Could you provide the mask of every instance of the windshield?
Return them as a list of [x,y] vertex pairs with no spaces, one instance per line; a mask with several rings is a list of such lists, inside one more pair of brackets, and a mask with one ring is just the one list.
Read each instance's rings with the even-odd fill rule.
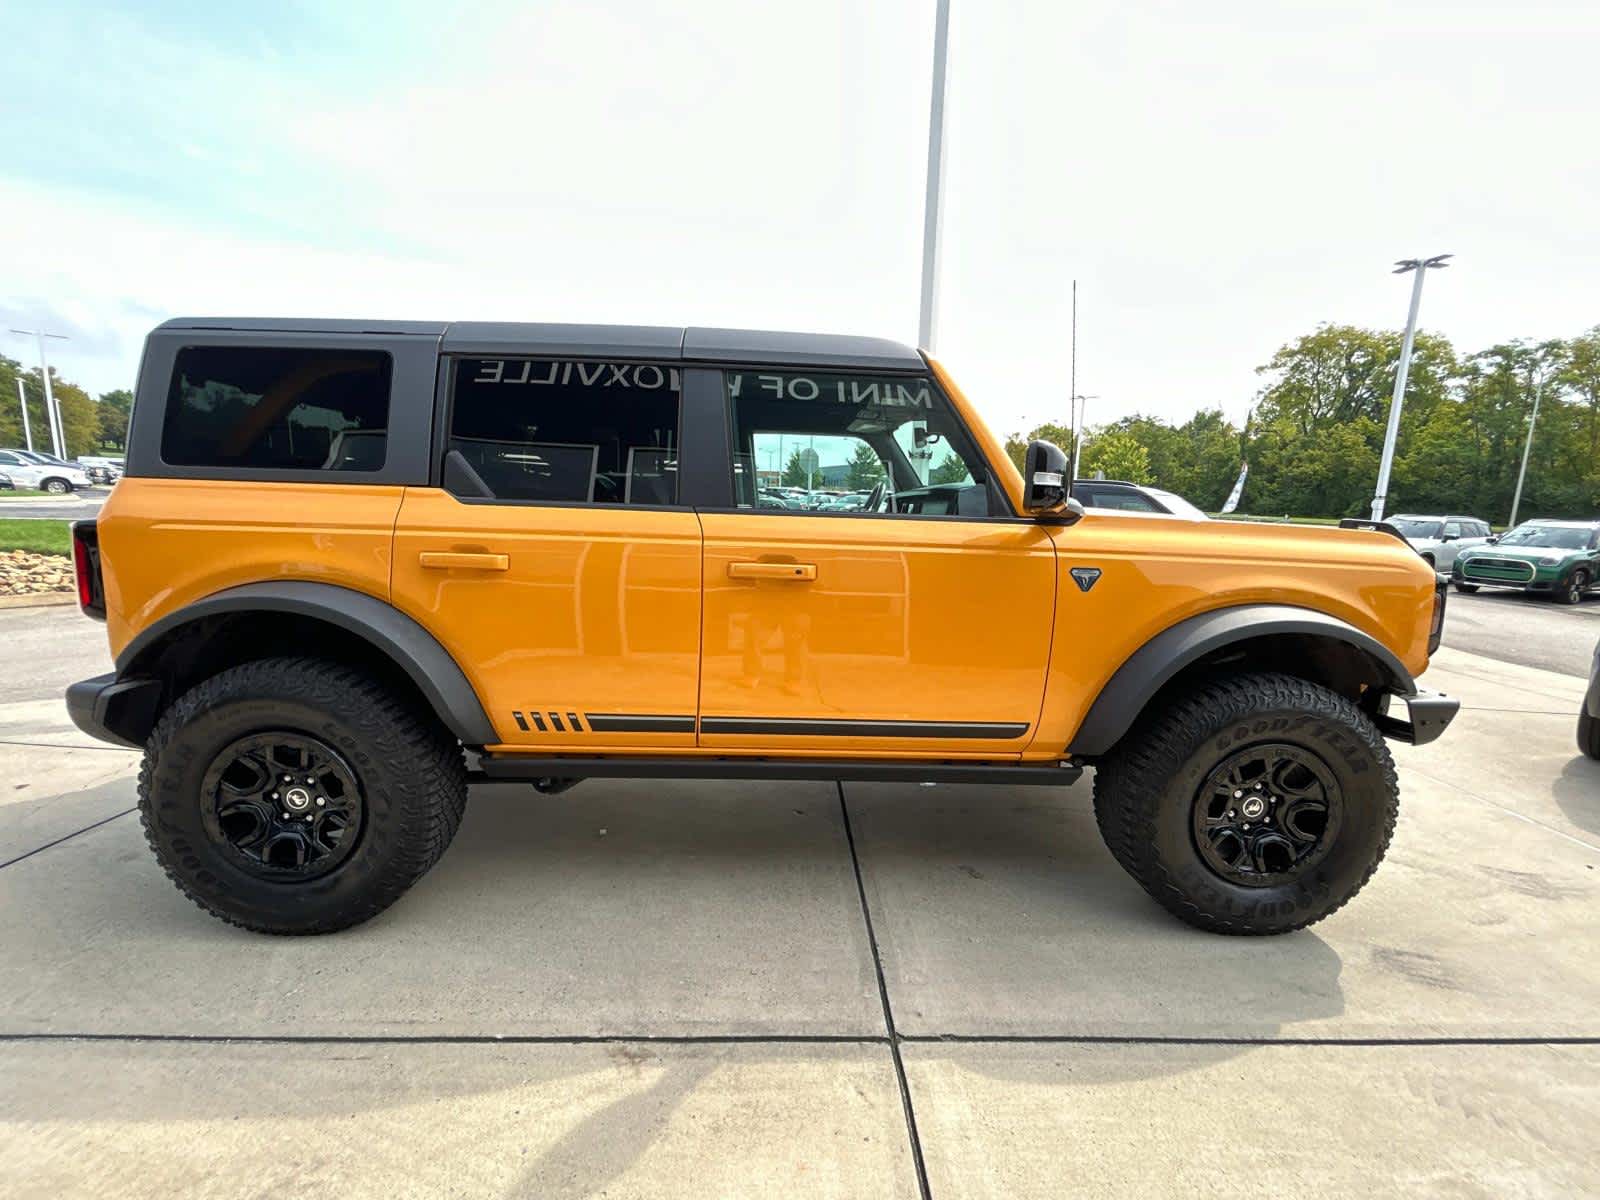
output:
[[1392,523],[1407,539],[1435,539],[1439,537],[1442,529],[1442,522],[1400,518],[1395,518]]
[[1503,536],[1499,545],[1512,545],[1573,550],[1587,547],[1592,531],[1581,527],[1522,525]]
[[1169,491],[1155,488],[1146,488],[1145,490],[1164,504],[1173,515],[1191,519],[1210,520],[1205,512],[1182,497]]

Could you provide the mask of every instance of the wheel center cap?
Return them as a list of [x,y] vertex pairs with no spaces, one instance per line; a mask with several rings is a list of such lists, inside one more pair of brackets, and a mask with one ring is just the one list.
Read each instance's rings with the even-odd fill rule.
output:
[[1266,801],[1259,797],[1250,797],[1241,804],[1240,809],[1244,816],[1251,819],[1259,818],[1266,810]]
[[295,811],[303,811],[311,805],[311,797],[307,790],[301,787],[293,787],[284,794],[285,803],[288,808]]

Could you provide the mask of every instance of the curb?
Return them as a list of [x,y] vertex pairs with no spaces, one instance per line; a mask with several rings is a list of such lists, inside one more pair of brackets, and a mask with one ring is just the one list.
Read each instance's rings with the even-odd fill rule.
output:
[[0,595],[0,610],[29,608],[34,607],[63,606],[77,603],[77,598],[75,592],[45,592],[10,595]]

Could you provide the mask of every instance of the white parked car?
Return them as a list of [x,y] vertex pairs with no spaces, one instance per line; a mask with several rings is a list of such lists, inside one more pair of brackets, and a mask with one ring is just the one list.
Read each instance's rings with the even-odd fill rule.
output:
[[[88,488],[91,484],[89,477],[80,467],[55,460],[51,457],[14,449],[0,449],[0,470],[10,477],[16,487],[41,490],[56,495],[65,495],[77,488]],[[37,461],[42,458],[48,461]]]
[[1461,550],[1487,543],[1492,535],[1488,522],[1469,516],[1402,514],[1388,520],[1406,539],[1411,546],[1439,572],[1449,573]]

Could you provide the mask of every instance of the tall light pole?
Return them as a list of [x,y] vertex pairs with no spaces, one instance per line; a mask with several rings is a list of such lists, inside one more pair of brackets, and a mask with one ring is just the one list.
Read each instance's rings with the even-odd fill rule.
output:
[[949,0],[936,0],[936,20],[933,50],[933,62],[924,220],[923,252],[918,337],[918,345],[931,352],[934,348],[937,317],[937,299],[942,213],[945,114],[949,11]]
[[1451,254],[1396,261],[1394,275],[1415,272],[1408,316],[1390,409],[1384,446],[1371,513],[1371,520],[1382,521],[1398,433],[1405,386],[1413,350],[1416,325],[1426,269],[1447,267]]
[[1514,492],[1514,496],[1509,519],[1508,528],[1516,527],[1518,511],[1539,409],[1544,378],[1541,374],[1535,381],[1535,396],[1524,450]]
[[1074,480],[1078,477],[1078,470],[1081,444],[1083,439],[1082,432],[1087,399],[1100,399],[1099,394],[1074,394],[1072,398],[1073,407],[1072,444],[1070,463],[1069,481]]
[[59,410],[55,403],[49,368],[45,353],[44,342],[46,338],[68,340],[67,336],[39,330],[28,330],[12,328],[11,333],[35,337],[43,383],[46,416],[54,455],[63,459],[67,458],[64,434],[61,424]]
[[31,452],[33,448],[24,381],[20,375],[16,379],[21,409],[21,415],[26,447]]

